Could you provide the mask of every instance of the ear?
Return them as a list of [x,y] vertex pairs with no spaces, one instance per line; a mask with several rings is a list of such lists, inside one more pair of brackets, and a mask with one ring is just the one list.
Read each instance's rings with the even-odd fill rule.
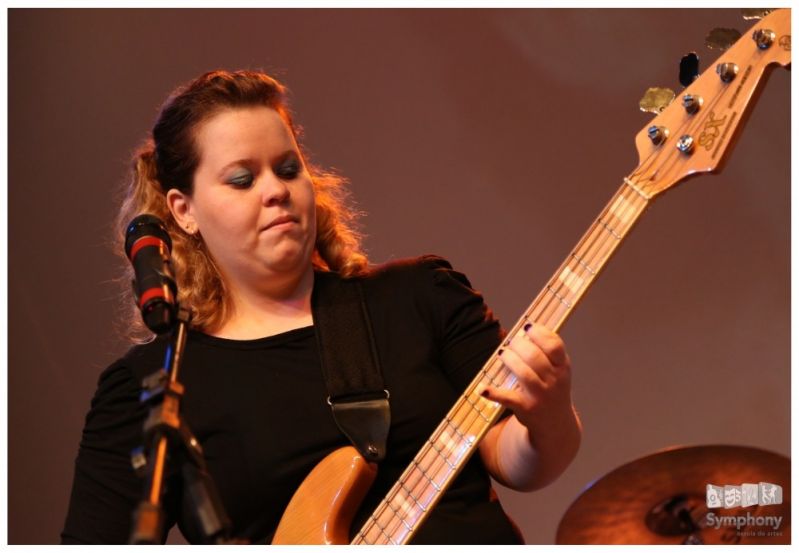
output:
[[197,223],[194,217],[192,208],[191,197],[172,187],[167,193],[166,196],[167,205],[174,218],[180,227],[188,234],[194,234],[197,230]]

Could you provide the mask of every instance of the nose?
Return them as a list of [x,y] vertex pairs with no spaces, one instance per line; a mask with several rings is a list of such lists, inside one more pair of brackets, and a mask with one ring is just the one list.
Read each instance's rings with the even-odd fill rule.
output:
[[268,172],[264,177],[261,190],[262,202],[265,206],[279,205],[286,202],[290,196],[290,192],[289,188],[285,182],[272,172]]

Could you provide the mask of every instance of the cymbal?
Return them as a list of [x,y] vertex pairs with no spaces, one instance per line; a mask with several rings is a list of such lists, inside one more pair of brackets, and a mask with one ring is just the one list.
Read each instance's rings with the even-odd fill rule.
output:
[[[729,445],[712,445],[668,448],[633,461],[614,470],[589,485],[567,510],[558,527],[556,544],[671,544],[694,543],[717,544],[790,544],[790,460],[785,456],[758,448]],[[707,485],[722,486],[739,486],[744,483],[758,484],[763,482],[782,486],[782,503],[729,508],[708,508],[706,501]]]

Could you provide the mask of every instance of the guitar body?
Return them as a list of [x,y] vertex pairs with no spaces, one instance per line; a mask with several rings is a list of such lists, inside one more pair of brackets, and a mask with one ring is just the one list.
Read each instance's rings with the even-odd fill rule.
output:
[[323,459],[307,476],[292,498],[280,521],[272,542],[273,545],[305,544],[316,545],[348,544],[350,527],[356,512],[377,474],[376,465],[366,462],[354,447],[349,446],[338,449]]

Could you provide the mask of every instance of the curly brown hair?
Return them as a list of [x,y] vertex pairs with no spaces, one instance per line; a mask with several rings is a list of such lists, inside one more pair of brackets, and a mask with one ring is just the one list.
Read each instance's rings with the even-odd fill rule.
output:
[[[231,312],[231,300],[219,271],[201,237],[186,233],[176,221],[167,206],[166,192],[174,187],[188,196],[192,193],[193,177],[200,160],[194,140],[194,134],[199,125],[222,110],[258,106],[267,106],[277,111],[287,123],[302,151],[298,133],[287,106],[285,86],[262,72],[244,71],[231,72],[218,70],[205,73],[172,93],[161,109],[150,136],[136,152],[133,158],[131,179],[126,183],[116,223],[114,250],[124,257],[124,228],[131,219],[141,214],[150,213],[164,220],[172,241],[172,259],[178,287],[178,302],[191,307],[194,313],[193,326],[201,330],[211,330],[225,323]],[[308,164],[315,192],[317,232],[312,263],[319,270],[337,271],[346,277],[362,274],[367,270],[368,260],[361,248],[361,236],[355,228],[357,212],[349,206],[346,179],[336,174]],[[129,284],[134,272],[126,259],[123,292],[126,334],[136,342],[153,336],[143,324]]]

